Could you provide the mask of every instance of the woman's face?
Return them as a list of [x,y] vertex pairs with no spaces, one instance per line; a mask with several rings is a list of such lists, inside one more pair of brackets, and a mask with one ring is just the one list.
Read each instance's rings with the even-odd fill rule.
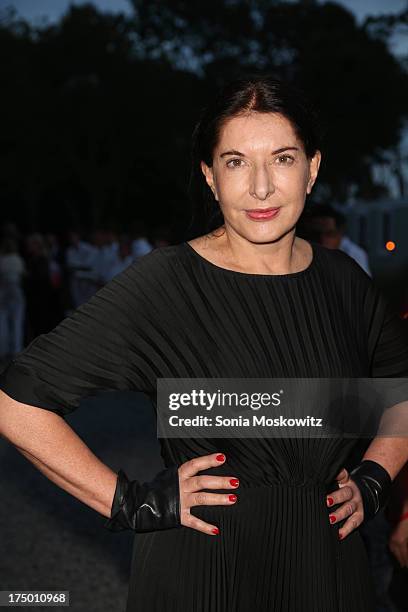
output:
[[[247,239],[256,242],[267,242],[277,240],[294,228],[303,210],[306,196],[311,190],[317,176],[320,162],[320,151],[310,160],[306,157],[302,142],[298,139],[290,121],[280,114],[253,112],[245,116],[238,116],[228,120],[221,129],[219,140],[213,154],[213,166],[209,167],[201,161],[201,168],[222,210],[226,226]],[[279,209],[266,216],[269,208]],[[257,214],[254,209],[264,209]]]

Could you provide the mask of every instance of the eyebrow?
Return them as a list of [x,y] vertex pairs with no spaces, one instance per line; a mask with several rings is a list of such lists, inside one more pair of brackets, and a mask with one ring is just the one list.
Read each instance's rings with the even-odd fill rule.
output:
[[[299,148],[294,146],[285,146],[287,147],[282,147],[274,151],[272,151],[272,155],[280,153],[289,150],[299,150]],[[245,156],[244,154],[236,150],[228,150],[230,151],[223,152],[220,156],[221,158],[228,155],[235,155],[243,157]]]

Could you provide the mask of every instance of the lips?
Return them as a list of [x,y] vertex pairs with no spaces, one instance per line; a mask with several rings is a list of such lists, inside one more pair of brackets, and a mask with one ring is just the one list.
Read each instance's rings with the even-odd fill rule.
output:
[[261,208],[254,209],[250,209],[245,211],[248,218],[254,220],[258,220],[271,219],[277,216],[280,210],[280,207],[268,207],[270,208],[259,209]]
[[259,212],[268,212],[272,211],[277,210],[280,208],[278,207],[271,207],[267,208],[263,208],[247,209],[247,212],[253,213],[252,212],[258,213]]

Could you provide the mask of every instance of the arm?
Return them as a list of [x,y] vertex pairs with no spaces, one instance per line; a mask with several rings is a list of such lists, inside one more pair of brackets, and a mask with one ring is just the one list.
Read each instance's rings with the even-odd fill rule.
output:
[[[20,453],[24,456],[51,481],[108,519],[104,526],[112,531],[119,531],[129,529],[142,532],[181,527],[181,502],[179,476],[179,467],[175,464],[162,470],[151,482],[140,484],[138,480],[129,481],[122,470],[117,474],[100,461],[60,416],[53,412],[16,401],[0,390],[0,435],[13,444]],[[208,534],[213,526],[196,519],[191,521],[188,515],[189,525]],[[205,458],[202,469],[211,466],[217,461],[215,453]],[[223,503],[230,504],[231,500],[226,501],[227,495],[216,495]]]
[[366,451],[363,457],[363,460],[370,460],[379,463],[389,474],[393,481],[408,460],[408,437],[403,437],[399,438],[395,437],[388,438],[384,437],[376,437],[372,442]]
[[386,299],[364,272],[357,268],[353,262],[348,262],[354,269],[355,278],[350,284],[350,291],[356,302],[362,304],[359,316],[366,332],[370,379],[387,379],[390,384],[379,383],[381,391],[385,391],[384,400],[384,412],[381,420],[379,432],[367,448],[360,464],[353,468],[351,476],[345,468],[336,476],[339,489],[330,494],[327,501],[328,507],[342,504],[332,512],[331,523],[345,522],[339,529],[339,539],[346,537],[365,520],[370,518],[386,500],[392,482],[397,476],[408,459],[408,426],[406,425],[408,412],[407,398],[408,392],[406,382],[408,375],[408,328],[399,318]]
[[401,517],[408,514],[408,461],[395,478],[392,489],[389,503],[387,509],[387,516],[392,524],[397,524]]
[[62,488],[109,519],[104,526],[113,531],[131,528],[137,532],[180,527],[180,504],[178,466],[173,464],[164,469],[150,482],[141,484],[137,480],[127,481],[121,469],[117,475],[101,462],[65,422],[65,416],[78,408],[82,399],[96,395],[100,392],[121,391],[141,391],[150,395],[154,393],[156,378],[162,367],[160,345],[155,341],[169,328],[169,310],[161,280],[167,272],[161,253],[158,249],[141,258],[118,275],[49,332],[36,337],[26,349],[13,358],[0,375],[0,434],[9,441],[47,477]]
[[[375,437],[365,453],[358,468],[362,467],[362,472],[378,478],[382,488],[374,487],[378,492],[377,503],[384,505],[391,486],[391,481],[397,478],[408,459],[408,439],[404,437]],[[328,506],[344,503],[331,514],[331,521],[337,523],[341,520],[345,520],[339,531],[339,537],[343,538],[348,535],[361,524],[364,520],[373,514],[372,503],[366,508],[365,504],[370,502],[370,495],[366,496],[366,488],[354,474],[354,469],[351,474],[344,467],[336,478],[340,489],[330,494],[327,501]],[[371,466],[367,469],[364,461],[371,461],[378,464],[373,475]],[[371,506],[371,515],[366,517],[367,511]],[[376,475],[380,469],[380,476]]]
[[389,548],[399,563],[401,567],[408,567],[408,462],[399,473],[394,482],[390,502],[387,509],[387,515],[393,527],[389,540]]
[[69,493],[104,516],[109,518],[117,479],[117,474],[100,461],[66,422],[58,414],[15,401],[0,389],[0,435],[13,444],[19,452],[23,455],[50,480]]

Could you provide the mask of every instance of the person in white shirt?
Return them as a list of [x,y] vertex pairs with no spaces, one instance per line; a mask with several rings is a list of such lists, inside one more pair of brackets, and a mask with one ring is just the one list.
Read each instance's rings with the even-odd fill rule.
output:
[[65,258],[66,266],[69,273],[69,282],[72,307],[75,309],[80,305],[88,300],[96,291],[98,287],[95,277],[95,269],[98,253],[98,248],[94,245],[81,239],[80,234],[72,230],[69,235],[70,246],[67,248]]
[[3,239],[0,246],[0,357],[5,358],[12,357],[24,349],[24,328],[26,309],[26,301],[24,291],[22,287],[23,276],[26,274],[26,266],[24,260],[18,252],[18,246],[16,241],[12,238],[8,237]]
[[98,249],[98,253],[96,261],[95,270],[100,287],[101,286],[107,283],[112,278],[111,271],[112,267],[116,264],[119,258],[119,242],[115,233],[110,230],[100,230],[100,240]]
[[368,255],[364,249],[363,249],[357,244],[351,240],[348,236],[343,234],[338,248],[346,253],[354,259],[365,271],[369,276],[372,276],[369,261]]
[[119,242],[119,246],[118,251],[115,259],[111,263],[109,270],[107,272],[107,280],[111,280],[115,276],[124,270],[133,263],[134,259],[131,253],[131,244],[129,240],[125,238],[121,238]]
[[130,235],[131,235],[131,254],[133,259],[136,260],[137,258],[146,254],[153,250],[153,246],[147,238],[147,229],[146,225],[144,221],[140,219],[134,219],[132,223]]
[[304,223],[307,231],[310,235],[324,246],[328,248],[342,250],[355,260],[368,275],[372,277],[368,255],[365,250],[353,241],[345,234],[346,222],[345,216],[328,205],[320,204],[312,206],[309,210],[308,215],[304,217]]
[[153,248],[152,246],[145,237],[135,238],[132,242],[132,255],[133,259],[137,259],[137,258],[150,252]]

